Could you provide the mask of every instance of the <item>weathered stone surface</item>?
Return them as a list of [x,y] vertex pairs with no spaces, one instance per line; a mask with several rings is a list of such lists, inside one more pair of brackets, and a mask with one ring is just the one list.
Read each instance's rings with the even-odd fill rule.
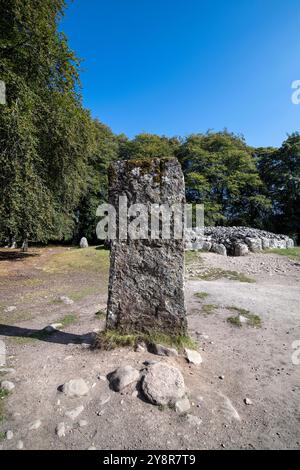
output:
[[80,248],[88,248],[89,244],[88,246],[88,242],[86,238],[84,237],[82,237],[80,241]]
[[65,383],[61,388],[62,392],[67,396],[72,398],[73,397],[79,397],[87,395],[89,391],[89,387],[83,379],[79,378],[80,379],[73,379]]
[[72,410],[68,411],[65,412],[65,416],[69,417],[70,419],[74,420],[83,412],[84,408],[85,407],[81,405]]
[[202,230],[192,229],[185,230],[185,250],[197,250],[212,251],[223,254],[221,249],[215,250],[215,245],[224,245],[226,249],[226,253],[231,256],[243,256],[246,254],[244,245],[246,245],[249,251],[257,252],[262,249],[277,248],[285,249],[294,247],[294,241],[286,235],[276,234],[267,231],[246,227],[206,227]]
[[139,371],[138,371],[129,365],[127,366],[121,367],[114,371],[109,378],[111,387],[116,391],[120,391],[132,383],[137,381],[139,378]]
[[176,412],[180,414],[185,413],[190,410],[191,407],[189,399],[186,397],[182,399],[176,401],[175,406]]
[[223,256],[227,256],[227,252],[226,248],[224,244],[216,244],[216,243],[212,245],[211,251],[218,254]]
[[176,349],[167,347],[159,344],[152,344],[149,348],[150,352],[157,355],[162,356],[166,356],[173,357],[178,356],[178,353]]
[[238,256],[236,257],[243,256],[247,256],[245,255],[249,254],[249,249],[247,245],[248,244],[242,243],[237,243],[234,247],[234,256]]
[[181,399],[186,395],[185,386],[183,377],[180,371],[176,368],[167,364],[161,363],[156,363],[148,368],[143,379],[142,386],[143,393],[150,402],[156,405],[164,405],[175,404],[177,400]]
[[[183,285],[184,275],[184,239],[174,239],[174,222],[171,218],[171,239],[164,240],[158,232],[158,239],[140,239],[114,240],[111,244],[111,259],[107,317],[107,328],[116,328],[122,331],[142,331],[157,330],[172,334],[178,334],[186,331],[186,316]],[[109,171],[109,201],[118,211],[119,205],[119,196],[127,196],[128,208],[133,204],[145,204],[148,208],[148,214],[150,216],[152,204],[184,205],[185,199],[185,191],[183,174],[177,159],[170,159],[160,159],[120,162],[112,164]]]

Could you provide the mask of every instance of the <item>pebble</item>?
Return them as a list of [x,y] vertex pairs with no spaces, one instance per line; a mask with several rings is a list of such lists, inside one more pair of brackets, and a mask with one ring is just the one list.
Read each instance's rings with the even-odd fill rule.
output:
[[88,425],[88,422],[85,420],[80,420],[78,424],[79,424],[79,427],[84,427]]
[[70,411],[66,411],[65,414],[65,416],[69,417],[70,419],[74,420],[83,412],[84,408],[85,407],[81,405],[74,409]]
[[29,430],[36,430],[40,427],[42,423],[41,420],[37,419],[39,420],[36,420],[29,424]]
[[1,381],[0,386],[3,389],[9,392],[13,390],[15,387],[15,386],[12,382],[5,380],[3,381]]
[[72,398],[73,397],[79,397],[87,395],[89,391],[89,388],[85,381],[81,378],[77,379],[73,379],[67,382],[61,387],[61,391],[67,396]]
[[249,405],[253,405],[253,404],[252,400],[246,397],[244,400],[245,404],[249,406]]
[[58,437],[65,437],[66,429],[65,424],[66,423],[62,422],[60,423],[56,426],[56,427],[55,431]]

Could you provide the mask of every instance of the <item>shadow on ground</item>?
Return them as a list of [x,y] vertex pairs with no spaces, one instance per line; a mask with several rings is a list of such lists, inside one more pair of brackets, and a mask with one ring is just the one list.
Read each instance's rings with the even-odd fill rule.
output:
[[90,333],[83,335],[79,335],[71,333],[55,330],[51,333],[47,332],[45,329],[41,330],[32,329],[0,324],[0,336],[25,338],[26,339],[33,339],[51,343],[62,344],[66,345],[69,344],[81,344],[83,343],[92,345],[94,340],[94,334]]

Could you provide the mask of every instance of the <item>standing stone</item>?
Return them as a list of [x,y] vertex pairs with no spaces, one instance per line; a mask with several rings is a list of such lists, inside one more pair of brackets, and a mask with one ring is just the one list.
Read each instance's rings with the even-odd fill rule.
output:
[[84,237],[82,237],[80,241],[80,248],[88,248],[89,244],[88,246],[88,242],[86,238]]
[[[147,235],[142,239],[133,239],[128,236],[127,240],[117,239],[111,242],[110,274],[107,315],[107,329],[117,329],[124,332],[147,332],[153,330],[163,331],[172,335],[184,333],[186,329],[186,315],[184,299],[184,240],[182,235],[180,239],[174,239],[174,220],[171,216],[170,231],[171,235],[170,239],[163,239],[160,232],[157,239],[153,239],[153,230],[150,234],[150,220],[151,208],[153,204],[172,206],[176,204],[183,210],[185,199],[184,177],[179,162],[174,158],[167,159],[147,159],[113,163],[109,170],[109,201],[115,208],[118,214],[120,196],[127,196],[127,207],[137,204],[144,204],[148,208]],[[116,218],[118,227],[119,217]]]

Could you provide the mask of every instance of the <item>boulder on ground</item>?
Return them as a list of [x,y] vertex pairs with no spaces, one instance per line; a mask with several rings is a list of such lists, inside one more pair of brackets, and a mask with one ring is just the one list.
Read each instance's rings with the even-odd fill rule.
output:
[[116,370],[110,375],[109,379],[111,387],[116,391],[119,392],[126,387],[132,383],[137,381],[138,380],[140,375],[138,370],[134,369],[132,366],[128,365],[127,366],[121,367]]
[[247,256],[245,255],[249,254],[249,250],[248,246],[244,243],[237,243],[234,247],[234,256],[238,256],[236,257],[243,256]]
[[145,396],[149,401],[151,403],[157,405],[167,405],[174,404],[179,400],[185,397],[186,391],[183,377],[180,371],[174,367],[164,363],[156,363],[156,364],[149,366],[144,376],[142,384],[142,389]]
[[89,391],[89,388],[85,381],[81,378],[77,379],[72,379],[64,384],[61,388],[61,391],[67,396],[72,398],[75,397],[79,397],[87,395]]
[[160,344],[151,344],[153,345],[149,346],[149,351],[154,354],[161,356],[166,356],[173,357],[178,356],[178,353],[176,349],[167,347]]
[[218,254],[223,256],[227,256],[227,251],[225,245],[221,244],[214,243],[212,246],[211,251]]

